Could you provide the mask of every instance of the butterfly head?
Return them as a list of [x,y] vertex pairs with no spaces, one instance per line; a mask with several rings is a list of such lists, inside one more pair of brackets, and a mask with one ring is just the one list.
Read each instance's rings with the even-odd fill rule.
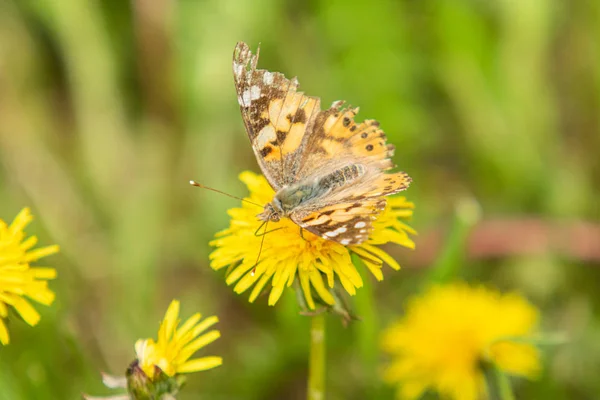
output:
[[276,222],[280,220],[284,216],[284,212],[282,208],[281,203],[278,198],[274,198],[273,201],[265,205],[263,212],[258,215],[258,218],[264,221],[271,221]]

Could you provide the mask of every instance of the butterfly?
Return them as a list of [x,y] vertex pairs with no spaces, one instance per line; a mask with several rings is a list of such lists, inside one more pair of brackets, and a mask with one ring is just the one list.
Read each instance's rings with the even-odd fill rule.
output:
[[359,108],[345,107],[343,101],[335,101],[329,109],[321,110],[319,98],[306,95],[298,90],[298,78],[288,79],[281,73],[257,69],[259,50],[253,55],[246,43],[240,42],[235,47],[233,58],[233,72],[238,101],[246,130],[259,165],[264,175],[276,193],[257,218],[263,221],[278,221],[282,218],[288,218],[301,227],[323,238],[345,245],[355,245],[366,241],[373,228],[372,223],[386,206],[386,196],[405,190],[412,179],[404,172],[384,173],[395,166],[390,159],[394,152],[394,146],[386,143],[386,137],[376,120],[366,120],[360,123],[353,121]]

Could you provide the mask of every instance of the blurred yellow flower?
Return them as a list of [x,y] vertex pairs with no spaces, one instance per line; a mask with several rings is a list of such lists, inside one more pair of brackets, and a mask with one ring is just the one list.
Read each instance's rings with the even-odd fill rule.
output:
[[[360,245],[348,247],[319,237],[305,230],[301,237],[299,227],[287,218],[268,223],[268,230],[278,230],[266,236],[260,259],[256,264],[262,237],[255,234],[261,222],[256,218],[260,210],[255,205],[244,202],[241,207],[228,210],[231,219],[229,228],[219,232],[210,244],[217,247],[210,255],[211,267],[216,270],[229,266],[226,281],[228,285],[235,283],[234,291],[239,294],[253,286],[249,299],[252,303],[270,280],[272,287],[268,301],[268,305],[274,305],[282,295],[284,288],[292,285],[297,277],[309,309],[315,309],[313,290],[325,303],[333,305],[335,301],[327,286],[333,288],[335,275],[349,294],[354,295],[363,282],[351,259],[351,253],[357,254],[378,281],[383,279],[381,268],[384,263],[397,270],[401,267],[391,256],[376,246],[386,243],[394,243],[413,249],[415,244],[407,235],[417,233],[400,220],[411,218],[414,206],[403,197],[389,198],[386,208],[374,223],[375,229],[368,241]],[[250,195],[246,200],[263,206],[272,200],[274,192],[264,177],[247,171],[241,174],[240,178],[248,187]],[[255,274],[251,273],[256,266]]]
[[405,316],[383,333],[382,348],[392,356],[392,363],[385,368],[384,379],[389,383],[399,385],[398,399],[417,399],[428,389],[436,391],[444,398],[463,400],[475,400],[485,397],[486,389],[482,367],[482,362],[490,362],[505,373],[533,378],[540,372],[540,355],[533,345],[517,341],[533,337],[538,320],[538,310],[518,294],[503,294],[481,286],[471,287],[466,284],[459,283],[445,286],[435,286],[408,303]]
[[5,322],[8,316],[9,307],[12,307],[29,325],[34,326],[39,322],[40,316],[30,303],[29,299],[45,305],[49,305],[54,301],[55,295],[48,287],[47,280],[56,278],[56,270],[48,267],[30,267],[30,262],[36,261],[41,258],[58,252],[60,248],[56,245],[33,249],[38,239],[34,236],[25,239],[24,228],[32,221],[33,217],[29,209],[24,207],[9,226],[0,218],[0,343],[8,344],[10,339]]
[[[219,321],[215,315],[200,322],[202,314],[196,313],[180,326],[179,312],[180,302],[173,299],[159,328],[157,341],[150,339],[141,339],[136,342],[135,349],[139,366],[150,379],[154,379],[156,373],[161,371],[170,377],[179,374],[189,373],[211,369],[222,364],[222,358],[213,356],[190,359],[196,351],[211,343],[220,337],[220,333],[217,329],[201,335],[207,329]],[[161,369],[157,372],[156,367]]]

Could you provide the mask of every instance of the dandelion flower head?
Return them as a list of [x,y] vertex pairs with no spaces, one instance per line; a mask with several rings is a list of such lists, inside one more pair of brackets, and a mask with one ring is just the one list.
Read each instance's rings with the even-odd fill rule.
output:
[[[255,205],[244,202],[241,207],[228,210],[231,219],[229,228],[219,232],[210,244],[217,248],[210,254],[211,266],[215,271],[229,266],[226,281],[228,285],[235,284],[234,291],[241,294],[252,287],[249,299],[252,303],[270,281],[271,287],[268,303],[273,306],[281,296],[285,288],[291,286],[297,279],[309,309],[315,309],[314,293],[326,304],[333,305],[335,301],[329,289],[333,287],[335,279],[339,280],[345,291],[352,295],[364,284],[352,261],[351,254],[356,254],[378,280],[383,280],[382,267],[384,263],[397,270],[401,267],[392,257],[376,246],[387,243],[394,243],[409,248],[414,248],[414,243],[408,235],[417,233],[402,221],[411,218],[413,205],[403,197],[388,198],[387,206],[374,223],[374,229],[368,241],[360,245],[347,247],[335,242],[321,238],[305,230],[301,234],[300,227],[286,217],[277,222],[269,222],[268,230],[273,232],[266,235],[259,260],[259,251],[263,237],[255,235],[260,223],[256,216],[260,211]],[[264,177],[250,172],[243,172],[240,176],[241,181],[246,184],[250,192],[248,201],[263,206],[272,200],[275,193]]]
[[56,278],[56,270],[48,267],[31,267],[29,264],[59,251],[59,247],[55,245],[34,249],[38,239],[34,236],[26,237],[24,229],[33,219],[29,209],[24,207],[10,225],[0,218],[0,343],[8,344],[10,339],[5,321],[8,317],[10,308],[14,309],[25,322],[32,326],[36,325],[40,321],[40,316],[29,301],[33,301],[45,305],[49,305],[54,301],[55,295],[48,287],[48,280]]
[[201,321],[201,314],[197,313],[188,319],[180,326],[179,314],[180,302],[173,299],[159,328],[157,340],[151,339],[141,339],[136,342],[135,347],[138,365],[150,379],[155,378],[156,366],[170,378],[178,374],[191,373],[210,369],[222,365],[222,358],[213,356],[191,359],[195,352],[219,338],[221,333],[217,330],[212,330],[204,334],[202,333],[219,321],[215,315]]
[[508,374],[534,378],[540,371],[540,357],[536,347],[522,340],[534,335],[538,319],[538,310],[519,295],[500,293],[482,286],[472,287],[462,283],[443,286],[435,286],[408,303],[405,316],[382,334],[382,349],[391,356],[391,363],[385,368],[384,378],[388,383],[399,385],[398,397],[402,399],[418,399],[427,389],[437,392],[444,398],[462,400],[474,400],[485,397],[485,383],[482,368],[483,362],[489,362]]

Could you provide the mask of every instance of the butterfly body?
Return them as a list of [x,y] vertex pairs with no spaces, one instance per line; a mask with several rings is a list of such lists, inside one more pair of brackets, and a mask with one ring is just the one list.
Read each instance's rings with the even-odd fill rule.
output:
[[276,193],[273,199],[257,217],[264,221],[276,221],[285,217],[318,236],[347,245],[359,244],[366,240],[372,228],[372,222],[385,207],[385,196],[407,189],[411,179],[403,172],[385,173],[394,166],[390,158],[394,151],[394,146],[386,143],[386,137],[376,121],[370,119],[358,124],[353,120],[359,108],[343,108],[344,102],[336,101],[328,110],[321,110],[319,98],[307,96],[297,91],[298,79],[287,80],[282,73],[256,69],[259,54],[253,55],[246,44],[239,42],[234,52],[233,66],[235,85],[244,122],[251,144],[262,171]]
[[333,171],[326,175],[312,177],[288,186],[281,188],[275,195],[272,202],[267,204],[263,213],[259,214],[259,218],[264,221],[270,220],[277,221],[282,217],[289,217],[293,214],[295,210],[305,210],[312,205],[317,205],[321,204],[323,199],[332,191],[347,184],[351,183],[365,174],[366,170],[365,166],[358,164],[351,164]]

